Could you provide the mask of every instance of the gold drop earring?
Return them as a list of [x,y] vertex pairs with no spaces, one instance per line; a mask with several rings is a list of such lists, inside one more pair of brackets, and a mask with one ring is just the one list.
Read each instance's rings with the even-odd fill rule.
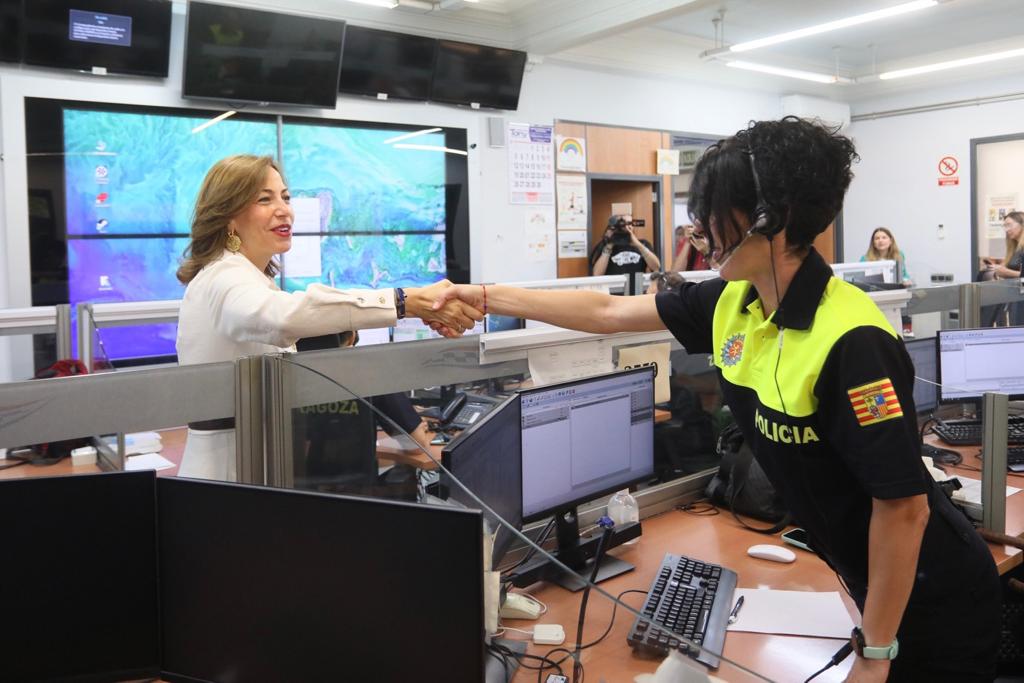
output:
[[232,230],[229,234],[226,241],[226,247],[231,253],[236,253],[240,250],[242,242],[239,236]]

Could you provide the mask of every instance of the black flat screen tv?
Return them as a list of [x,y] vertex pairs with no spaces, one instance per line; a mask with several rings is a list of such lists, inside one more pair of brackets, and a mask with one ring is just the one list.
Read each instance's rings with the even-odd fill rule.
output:
[[106,69],[105,72],[165,78],[168,74],[168,65],[172,4],[170,0],[31,0],[24,3],[23,27],[23,60],[26,64],[78,70]]
[[263,11],[192,1],[188,8],[183,85],[183,97],[335,108],[345,22],[326,19]]
[[384,92],[390,98],[424,101],[429,100],[438,40],[435,39],[349,25],[346,31],[339,86],[339,92],[374,96]]
[[482,107],[511,110],[517,109],[521,85],[527,57],[525,52],[452,41],[440,40],[432,85],[431,100],[457,104],[477,104]]
[[0,0],[0,61],[11,62],[21,62],[21,0]]

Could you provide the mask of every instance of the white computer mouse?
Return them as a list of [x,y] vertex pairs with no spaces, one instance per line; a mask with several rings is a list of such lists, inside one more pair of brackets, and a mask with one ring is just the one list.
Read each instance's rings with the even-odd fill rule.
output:
[[796,557],[795,553],[781,546],[764,544],[760,544],[752,546],[747,550],[747,554],[752,557],[783,563],[790,563],[795,561]]

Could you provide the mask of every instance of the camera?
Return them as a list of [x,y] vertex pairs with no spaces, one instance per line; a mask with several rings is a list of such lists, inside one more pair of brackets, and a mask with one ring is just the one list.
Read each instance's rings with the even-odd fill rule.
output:
[[619,218],[612,226],[612,233],[610,241],[616,245],[628,245],[631,241],[631,237],[629,232],[627,229],[627,223],[625,219]]

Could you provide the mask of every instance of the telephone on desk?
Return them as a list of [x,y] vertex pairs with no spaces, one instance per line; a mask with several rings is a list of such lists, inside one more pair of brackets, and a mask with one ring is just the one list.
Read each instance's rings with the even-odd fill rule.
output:
[[[499,403],[501,399],[483,395],[458,392],[453,399],[440,409],[436,416],[438,423],[438,430],[450,428],[460,430],[467,429],[477,422]],[[430,417],[429,410],[425,415]]]

